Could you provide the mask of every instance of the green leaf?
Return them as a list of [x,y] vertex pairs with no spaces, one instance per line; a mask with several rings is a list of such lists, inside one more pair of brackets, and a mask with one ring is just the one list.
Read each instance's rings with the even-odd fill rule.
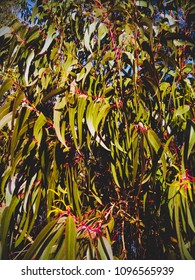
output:
[[53,97],[57,95],[59,95],[65,91],[65,88],[62,87],[61,89],[61,87],[53,90],[52,90],[43,97],[42,102],[46,102]]
[[1,232],[0,237],[1,235],[2,251],[2,259],[7,259],[8,255],[7,254],[7,245],[8,247],[7,240],[8,235],[9,237],[8,231],[11,230],[12,227],[12,230],[14,225],[12,225],[10,224],[12,216],[13,216],[17,205],[18,205],[19,201],[19,199],[15,196],[14,195],[9,206],[4,211],[2,216],[1,227]]
[[158,152],[161,147],[161,143],[157,135],[153,130],[149,129],[147,132],[148,140],[149,144],[151,144],[154,149],[157,154]]
[[66,105],[66,99],[65,97],[61,99],[60,98],[58,99],[54,108],[54,123],[53,125],[55,129],[56,133],[57,136],[60,142],[64,145],[66,149],[69,149],[67,145],[66,144],[64,131],[65,127],[65,122],[62,121],[62,125],[61,123],[61,119],[62,111]]
[[82,205],[80,198],[80,196],[77,184],[75,183],[77,182],[74,182],[73,189],[73,197],[76,210],[78,217],[81,218],[81,203]]
[[29,31],[26,36],[26,41],[29,43],[37,39],[38,39],[41,34],[40,35],[40,31],[38,27],[39,26],[35,26],[33,27],[32,27]]
[[162,165],[163,173],[163,177],[166,182],[167,171],[167,168],[166,155],[168,151],[169,145],[171,142],[173,138],[173,136],[169,137],[169,138],[163,148],[163,151],[161,157]]
[[10,100],[9,102],[5,102],[5,104],[3,104],[0,108],[0,120],[9,113],[11,112],[12,108],[12,103]]
[[4,93],[8,91],[10,89],[14,82],[12,79],[9,78],[5,80],[1,86],[0,91],[0,101],[2,97],[3,97]]
[[115,219],[112,217],[111,216],[109,223],[107,225],[109,229],[110,234],[112,231],[113,231],[115,223]]
[[69,118],[70,128],[74,142],[76,148],[78,148],[78,143],[77,139],[78,139],[76,132],[75,115],[76,117],[76,108],[69,108]]
[[110,109],[110,105],[108,104],[106,104],[100,107],[101,104],[99,103],[91,102],[88,106],[86,114],[86,119],[87,125],[89,130],[92,135],[101,146],[105,149],[109,151],[111,150],[104,144],[104,143],[98,134],[98,127],[103,118],[105,118],[108,113]]
[[47,120],[43,114],[44,113],[40,113],[40,114],[38,118],[35,123],[34,128],[34,129],[33,133],[35,138],[38,143],[39,146],[41,141],[42,135],[42,130],[43,126],[47,123]]
[[75,248],[76,244],[76,228],[75,224],[74,219],[73,217],[69,215],[67,219],[66,225],[65,240],[65,259],[68,260],[75,260],[76,256]]
[[104,236],[101,236],[98,240],[98,251],[100,255],[101,260],[113,260],[113,254],[111,246],[108,241]]
[[193,260],[193,258],[191,254],[189,252],[187,248],[187,243],[186,245],[181,235],[181,244],[182,254],[186,260]]
[[105,37],[108,32],[108,28],[107,27],[104,23],[100,23],[99,27],[98,28],[98,46],[100,49],[100,41]]
[[35,202],[33,200],[33,206],[32,204],[33,212],[33,218],[31,219],[29,227],[27,233],[27,237],[28,237],[33,227],[34,223],[37,218],[37,216],[39,212],[41,200],[42,193],[42,189],[40,187],[37,192]]
[[82,87],[84,87],[85,81],[88,75],[93,67],[93,65],[91,61],[89,61],[85,66],[86,71],[82,79]]
[[83,138],[83,128],[84,118],[84,114],[87,102],[87,96],[84,95],[80,95],[78,99],[78,110],[77,117],[78,129],[79,143],[80,147],[82,146]]
[[111,164],[111,169],[113,178],[115,182],[118,187],[120,186],[117,176],[117,174],[116,169],[114,164]]
[[85,75],[85,67],[83,67],[80,73],[77,74],[76,82],[77,81],[78,82],[83,79],[83,78]]
[[101,62],[102,66],[103,65],[108,63],[108,61],[113,61],[115,57],[115,55],[116,55],[114,51],[107,51]]
[[181,116],[189,111],[190,107],[189,105],[183,105],[185,106],[180,106],[175,112],[175,116]]
[[0,120],[0,129],[1,129],[6,125],[12,120],[12,112],[11,112],[7,114]]
[[188,160],[193,148],[195,144],[195,124],[189,120],[187,120],[187,123],[185,133],[185,141],[184,145],[183,160],[184,166],[186,166],[188,165],[187,160]]
[[55,36],[55,30],[53,25],[51,25],[47,33],[47,37],[46,39],[43,47],[39,54],[40,54],[40,55],[45,53],[51,44]]
[[35,240],[33,244],[31,246],[27,251],[25,255],[24,256],[24,260],[29,260],[33,258],[36,254],[37,251],[41,248],[43,244],[49,236],[50,234],[57,222],[57,220],[54,220],[47,224],[38,235]]
[[88,247],[86,252],[86,256],[87,260],[94,260],[95,258],[95,251],[96,251],[94,247],[91,243],[92,242],[89,242]]
[[195,144],[195,130],[193,126],[191,126],[190,131],[189,140],[189,144],[187,154],[187,159],[188,159]]
[[193,219],[191,214],[189,205],[186,203],[186,210],[187,218],[187,222],[194,233],[195,233],[195,227]]
[[56,232],[47,245],[46,245],[44,250],[41,256],[40,255],[40,260],[48,260],[56,258],[54,256],[54,255],[56,248],[57,246],[58,248],[59,244],[60,241],[63,236],[64,232],[64,226],[62,223],[61,227],[56,230]]
[[20,245],[23,240],[25,240],[25,238],[27,235],[27,231],[29,223],[29,215],[27,214],[25,221],[25,223],[21,233],[20,232],[19,236],[15,242],[15,248]]
[[95,31],[97,23],[99,22],[97,21],[96,21],[91,24],[89,26],[86,30],[85,32],[84,39],[85,48],[92,53],[93,53],[90,42],[91,37],[93,32]]
[[32,61],[35,55],[34,52],[34,50],[32,50],[29,55],[26,62],[26,67],[24,75],[25,80],[27,87],[29,84],[29,71],[31,64]]

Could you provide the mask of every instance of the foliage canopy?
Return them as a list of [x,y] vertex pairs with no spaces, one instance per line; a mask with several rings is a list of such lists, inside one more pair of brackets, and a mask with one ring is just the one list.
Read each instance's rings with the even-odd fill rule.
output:
[[78,1],[37,0],[27,23],[20,20],[15,20],[7,26],[0,29],[0,62],[1,66],[0,109],[0,158],[1,206],[0,210],[1,240],[1,259],[8,259],[173,259],[191,259],[195,257],[195,206],[194,202],[195,170],[191,167],[195,166],[195,122],[194,67],[193,60],[194,50],[193,17],[195,13],[195,6],[189,1],[147,1],[121,0],[109,1]]

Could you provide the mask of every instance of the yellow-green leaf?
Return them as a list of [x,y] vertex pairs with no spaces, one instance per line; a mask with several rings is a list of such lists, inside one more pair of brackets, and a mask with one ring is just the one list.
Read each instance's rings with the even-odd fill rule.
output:
[[1,99],[5,92],[6,92],[10,89],[13,84],[13,80],[9,78],[7,79],[3,82],[3,83],[0,88],[0,101]]
[[66,225],[65,240],[65,259],[68,260],[75,260],[76,254],[75,250],[76,242],[76,228],[75,224],[74,219],[73,217],[69,215],[67,219]]
[[150,144],[151,144],[154,149],[157,154],[161,146],[161,143],[157,135],[154,131],[150,129],[149,131],[148,129],[148,140]]

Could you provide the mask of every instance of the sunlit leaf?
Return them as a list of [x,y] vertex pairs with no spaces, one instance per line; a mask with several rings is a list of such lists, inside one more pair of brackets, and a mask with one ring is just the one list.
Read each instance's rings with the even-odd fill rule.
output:
[[92,24],[88,25],[90,26],[86,29],[84,37],[84,42],[86,49],[92,53],[93,52],[91,46],[90,42],[91,40],[90,41],[93,31],[94,33],[97,23],[97,21],[93,22]]
[[42,49],[39,54],[40,54],[40,55],[45,53],[51,44],[54,39],[55,35],[55,31],[54,26],[51,25],[49,28],[47,35],[47,37],[45,41]]
[[10,122],[12,118],[12,112],[10,112],[4,116],[0,121],[0,130],[2,128]]
[[160,140],[159,139],[155,132],[151,130],[148,130],[148,140],[149,142],[153,147],[156,153],[158,153],[159,150],[161,146]]
[[6,92],[10,89],[13,84],[13,80],[9,78],[7,79],[3,82],[3,83],[0,88],[0,99],[1,99],[5,92]]
[[24,76],[25,78],[26,85],[30,84],[29,83],[29,71],[31,64],[32,61],[34,57],[34,51],[32,51],[29,55],[27,60],[26,63],[26,67]]
[[107,239],[103,236],[98,239],[98,249],[100,256],[101,260],[113,260],[113,256],[112,249]]
[[76,228],[75,224],[74,219],[72,216],[68,216],[66,223],[65,240],[65,249],[64,247],[65,253],[65,259],[68,260],[73,260],[75,259],[75,255],[76,237]]
[[40,144],[42,136],[42,130],[43,126],[47,123],[47,121],[44,115],[42,114],[44,113],[40,113],[39,117],[38,118],[35,123],[34,128],[34,136],[38,143]]

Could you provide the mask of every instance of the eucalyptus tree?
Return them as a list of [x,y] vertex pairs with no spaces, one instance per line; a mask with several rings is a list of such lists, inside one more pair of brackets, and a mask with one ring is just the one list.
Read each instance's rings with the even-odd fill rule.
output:
[[27,24],[16,19],[11,25],[0,28],[1,87],[0,92],[0,133],[1,149],[0,166],[1,178],[1,258],[6,259],[145,259],[177,258],[191,259],[195,256],[194,249],[194,172],[193,168],[194,162],[195,125],[194,121],[193,26],[194,5],[187,1],[135,1],[131,0],[99,1],[57,1],[37,0]]

